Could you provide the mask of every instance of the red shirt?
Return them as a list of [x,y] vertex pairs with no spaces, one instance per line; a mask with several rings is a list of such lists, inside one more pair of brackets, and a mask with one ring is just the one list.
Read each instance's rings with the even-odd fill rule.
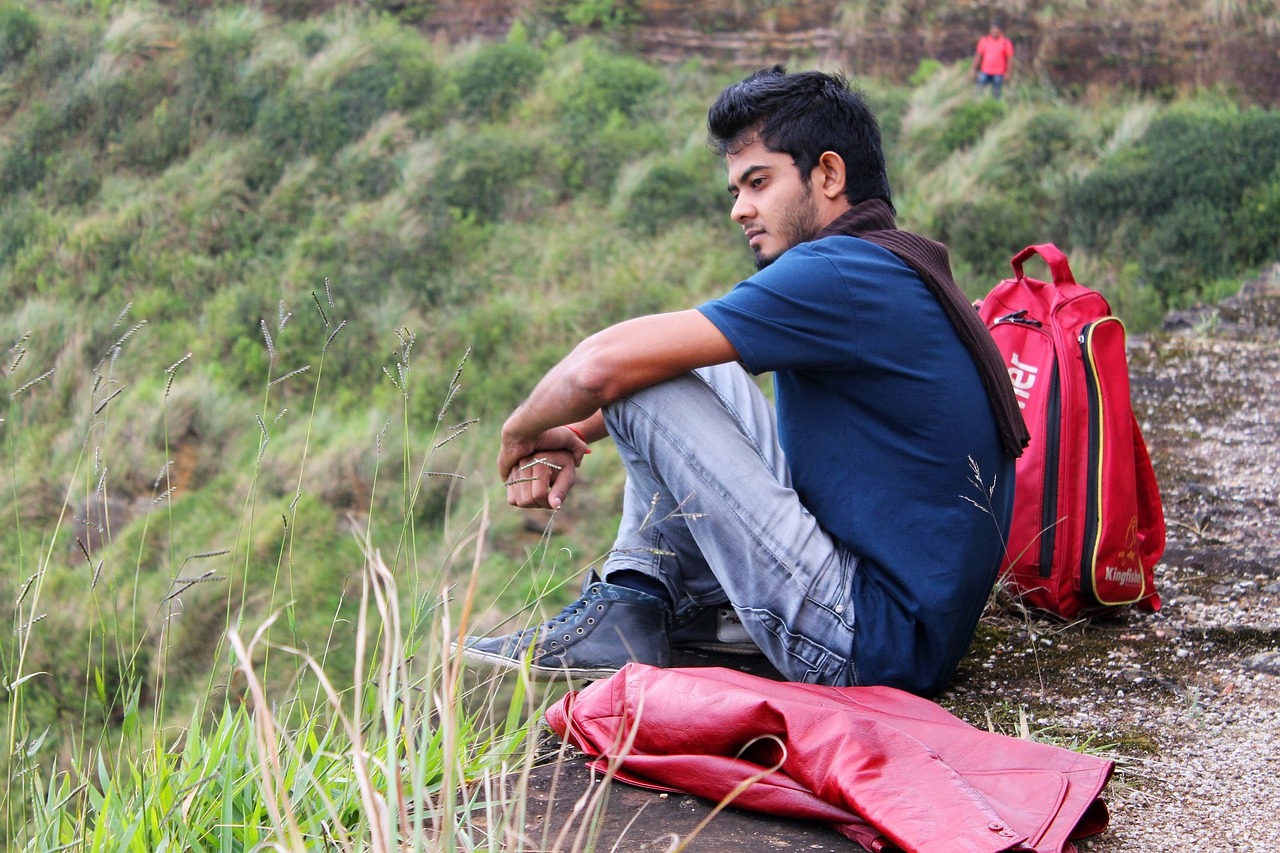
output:
[[1012,42],[1004,35],[996,36],[987,35],[980,38],[977,45],[976,54],[979,61],[979,71],[984,74],[993,75],[1006,75],[1009,63],[1014,54],[1014,48]]

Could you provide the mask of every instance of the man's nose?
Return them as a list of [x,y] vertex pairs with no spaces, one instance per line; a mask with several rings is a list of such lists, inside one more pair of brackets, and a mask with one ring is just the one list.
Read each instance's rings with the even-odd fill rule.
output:
[[731,211],[731,217],[735,222],[744,223],[754,218],[754,209],[749,202],[745,200],[743,196],[740,195],[735,198]]

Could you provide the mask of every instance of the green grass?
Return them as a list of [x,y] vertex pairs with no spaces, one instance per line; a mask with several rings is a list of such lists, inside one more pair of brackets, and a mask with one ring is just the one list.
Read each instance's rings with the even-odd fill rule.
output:
[[[327,355],[344,324],[324,314],[329,294],[297,326],[320,327],[308,394],[281,401],[288,379],[273,364],[278,339],[290,326],[279,318],[262,333],[269,366],[259,402],[218,414],[249,422],[224,439],[230,459],[211,478],[229,483],[184,494],[174,463],[160,467],[145,506],[116,498],[112,464],[124,456],[174,448],[173,426],[190,433],[198,390],[180,382],[185,359],[160,372],[166,381],[132,382],[126,350],[144,331],[122,334],[109,371],[97,367],[96,380],[75,383],[71,411],[92,410],[70,470],[49,472],[65,488],[60,507],[45,518],[23,518],[24,484],[13,479],[15,562],[4,582],[14,588],[13,644],[4,646],[6,769],[4,840],[7,848],[103,850],[248,850],[266,844],[309,850],[330,842],[346,849],[474,849],[468,815],[481,803],[490,822],[505,810],[496,784],[531,762],[543,692],[497,690],[498,682],[464,681],[459,661],[447,649],[475,604],[493,488],[444,501],[422,525],[418,514],[437,481],[467,482],[451,468],[475,424],[460,415],[466,358],[460,360],[431,421],[418,423],[407,401],[421,389],[413,372],[412,338],[401,331],[390,368],[401,413],[365,436],[373,451],[350,465],[362,473],[361,508],[352,500],[346,520],[318,495],[330,480],[309,476],[310,468],[337,461],[311,444],[350,430],[322,406]],[[17,384],[6,396],[6,459],[13,470],[24,463],[23,404],[50,385]],[[377,528],[395,571],[369,536]],[[220,547],[195,551],[189,543],[219,543]],[[279,416],[295,407],[296,424]],[[138,387],[129,397],[110,389]]]
[[489,716],[503,705],[492,696],[466,697],[456,660],[431,652],[449,639],[446,619],[414,638],[403,634],[393,576],[373,553],[363,575],[357,618],[363,665],[350,674],[358,688],[342,690],[330,682],[320,659],[284,645],[272,650],[296,668],[295,695],[284,701],[271,700],[255,663],[262,655],[270,620],[248,638],[231,632],[231,651],[243,689],[240,698],[198,709],[180,733],[145,733],[136,700],[126,704],[122,730],[134,749],[46,778],[36,766],[30,775],[31,812],[18,840],[38,850],[248,850],[265,844],[290,849],[448,850],[480,848],[470,826],[471,812],[484,805],[486,818],[517,812],[494,782],[517,776],[535,757],[536,736],[528,727],[538,708],[521,689],[505,700],[506,717]]

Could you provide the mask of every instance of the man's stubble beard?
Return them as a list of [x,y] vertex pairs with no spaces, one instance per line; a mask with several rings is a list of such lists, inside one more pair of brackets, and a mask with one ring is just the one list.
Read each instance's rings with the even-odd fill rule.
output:
[[761,270],[770,265],[792,247],[814,239],[822,227],[818,215],[817,208],[813,201],[813,194],[810,186],[805,185],[804,195],[796,202],[788,208],[775,232],[784,237],[784,248],[775,254],[767,255],[759,251],[754,251],[754,262],[757,270]]

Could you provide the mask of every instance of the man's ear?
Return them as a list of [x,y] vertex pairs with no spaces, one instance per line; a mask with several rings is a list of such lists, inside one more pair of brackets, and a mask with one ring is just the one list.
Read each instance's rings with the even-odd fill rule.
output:
[[842,156],[832,151],[826,151],[820,156],[812,176],[816,186],[823,196],[829,199],[835,199],[843,196],[846,188],[846,168]]

